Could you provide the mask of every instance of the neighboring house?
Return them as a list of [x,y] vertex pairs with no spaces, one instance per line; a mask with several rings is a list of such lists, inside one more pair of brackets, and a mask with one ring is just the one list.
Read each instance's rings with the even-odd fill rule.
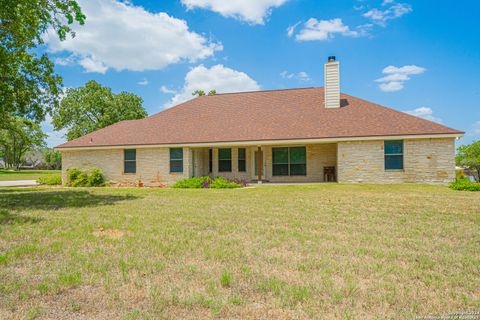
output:
[[70,167],[100,167],[111,183],[124,185],[142,181],[145,185],[168,184],[187,177],[211,175],[255,181],[286,182],[313,182],[336,181],[343,183],[420,183],[445,184],[455,179],[454,142],[463,132],[344,94],[340,94],[339,75],[339,63],[331,56],[325,66],[325,88],[310,88],[232,93],[198,97],[144,119],[122,121],[56,147],[62,154],[63,178]]

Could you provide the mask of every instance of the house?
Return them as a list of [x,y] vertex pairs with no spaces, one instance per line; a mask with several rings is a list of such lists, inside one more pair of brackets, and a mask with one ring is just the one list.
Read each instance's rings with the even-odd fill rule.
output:
[[62,154],[63,179],[70,167],[100,167],[110,183],[124,185],[133,184],[140,181],[146,185],[171,184],[178,180],[195,176],[220,176],[262,182],[317,182],[336,181],[342,183],[413,183],[446,184],[455,178],[454,143],[464,132],[360,99],[340,92],[339,62],[330,56],[325,66],[325,87],[218,94],[211,96],[201,96],[141,120],[122,121],[56,147]]

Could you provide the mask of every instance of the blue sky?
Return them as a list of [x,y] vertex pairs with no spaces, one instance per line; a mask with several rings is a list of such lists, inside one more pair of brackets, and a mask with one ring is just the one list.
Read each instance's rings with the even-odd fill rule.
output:
[[[140,95],[149,114],[155,113],[191,97],[191,92],[197,89],[215,89],[219,92],[261,90],[300,87],[323,86],[323,65],[329,55],[335,55],[341,63],[341,91],[374,102],[433,120],[467,132],[458,143],[463,144],[480,138],[480,2],[471,0],[457,6],[447,5],[447,1],[431,1],[353,0],[349,1],[279,0],[201,0],[149,1],[79,0],[87,16],[86,26],[75,26],[77,37],[60,43],[51,32],[45,36],[46,43],[42,50],[48,53],[56,63],[56,70],[64,79],[65,87],[77,87],[92,79],[112,88],[114,92],[127,91]],[[64,140],[62,132],[53,132],[48,121],[43,127],[49,134],[48,144],[53,147]]]

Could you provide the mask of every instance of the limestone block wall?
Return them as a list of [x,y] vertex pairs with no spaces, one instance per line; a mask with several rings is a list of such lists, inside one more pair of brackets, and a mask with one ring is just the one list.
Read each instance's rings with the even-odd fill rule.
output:
[[376,184],[399,183],[418,183],[437,184],[444,185],[454,180],[455,176],[455,148],[454,139],[450,138],[433,138],[429,139],[412,139],[404,140],[404,170],[384,170],[384,140],[367,141],[338,142],[338,182],[343,183],[371,183]]
[[192,175],[193,171],[192,160],[192,152],[190,148],[183,148],[183,153],[184,169],[183,173],[170,173],[170,159],[169,148],[138,148],[136,151],[136,173],[124,173],[124,149],[85,150],[71,151],[62,151],[62,180],[66,183],[66,172],[69,168],[76,167],[85,169],[95,167],[102,169],[106,179],[113,185],[131,185],[140,180],[146,185],[169,185],[178,180],[186,178]]
[[324,178],[323,174],[325,166],[336,166],[337,148],[335,143],[330,143],[326,144],[314,144],[306,146],[307,164],[307,176],[273,176],[272,155],[272,148],[279,147],[285,147],[283,146],[267,146],[264,148],[264,152],[266,159],[266,180],[273,182],[323,182]]

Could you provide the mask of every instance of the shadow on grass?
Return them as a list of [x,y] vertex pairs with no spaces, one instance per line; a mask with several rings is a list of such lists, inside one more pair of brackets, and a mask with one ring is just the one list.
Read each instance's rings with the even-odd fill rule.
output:
[[22,224],[31,224],[40,222],[43,219],[34,217],[22,216],[17,214],[13,214],[9,212],[6,210],[0,210],[0,225],[15,224],[19,223]]
[[4,189],[0,191],[0,208],[9,209],[32,209],[55,210],[66,208],[76,208],[89,207],[113,204],[120,201],[131,200],[137,199],[138,196],[128,195],[97,194],[84,190],[59,190],[37,191],[33,189],[24,190]]

